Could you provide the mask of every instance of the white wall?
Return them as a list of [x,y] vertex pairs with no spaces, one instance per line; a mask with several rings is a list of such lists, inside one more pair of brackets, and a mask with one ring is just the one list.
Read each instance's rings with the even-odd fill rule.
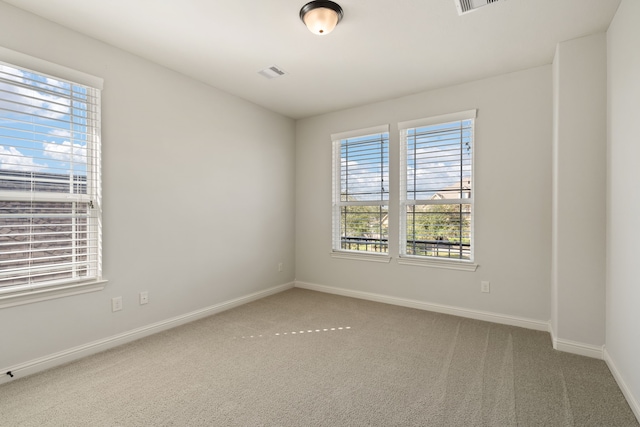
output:
[[[301,282],[408,299],[548,322],[550,314],[551,180],[552,100],[552,78],[551,65],[537,68],[319,116],[298,121],[296,143],[296,279]],[[398,170],[394,163],[399,158],[396,122],[478,108],[475,138],[475,244],[476,262],[480,265],[476,272],[457,271],[416,266],[398,265],[394,259],[388,264],[331,258],[331,133],[357,129],[387,123],[391,124],[391,201],[397,201]],[[390,243],[396,242],[399,234],[392,227],[397,218],[397,206],[391,203]],[[480,280],[491,280],[491,294],[480,293]]]
[[[109,282],[105,291],[0,310],[0,368],[9,367],[294,280],[300,281],[547,322],[552,315],[551,272],[553,95],[551,65],[306,119],[295,122],[112,47],[73,32],[0,2],[0,45],[105,78],[103,103],[104,201],[104,273]],[[397,162],[398,139],[395,122],[476,108],[476,261],[480,266],[475,273],[402,265],[331,259],[331,133],[387,123],[391,124],[391,160]],[[640,395],[640,338],[638,334],[640,282],[633,269],[640,233],[635,225],[639,216],[640,149],[634,130],[640,116],[640,58],[638,53],[640,5],[636,0],[624,0],[608,33],[609,146],[608,175],[606,345],[611,364],[632,402]],[[124,296],[124,311],[110,313],[110,298]],[[137,306],[137,292],[149,290],[151,304]],[[492,293],[483,295],[479,290],[480,280],[491,280]],[[398,169],[392,166],[392,183],[398,183]],[[397,206],[391,206],[392,220],[397,221]],[[556,323],[564,310],[552,310]],[[277,262],[284,262],[284,272],[277,273]],[[574,339],[592,339],[577,334]]]
[[[102,135],[103,139],[104,275],[109,281],[105,291],[9,308],[0,309],[0,368],[7,368],[41,357],[292,281],[294,277],[294,121],[107,45],[98,42],[0,2],[0,42],[2,46],[104,78]],[[122,295],[124,302],[123,312],[111,313],[110,298]],[[138,306],[137,293],[148,289],[150,304]],[[277,272],[278,261],[284,262],[284,272]]]
[[552,326],[555,348],[566,350],[563,346],[579,343],[590,347],[594,354],[600,357],[605,338],[605,216],[606,194],[606,37],[604,33],[558,43],[553,66],[554,76],[553,196],[552,213],[553,222],[552,247]]
[[640,144],[638,134],[640,119],[640,46],[640,3],[636,0],[623,0],[607,34],[608,64],[608,143],[607,266],[606,313],[606,349],[608,360],[636,414],[640,420],[640,277],[637,270],[640,238]]

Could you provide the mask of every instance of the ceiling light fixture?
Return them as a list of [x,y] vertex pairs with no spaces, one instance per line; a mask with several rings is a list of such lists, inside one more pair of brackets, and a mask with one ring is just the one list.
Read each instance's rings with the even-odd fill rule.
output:
[[303,6],[300,11],[300,17],[311,32],[317,35],[324,35],[330,33],[336,26],[343,16],[343,10],[339,5],[331,1],[327,1],[315,0],[317,1],[312,1]]

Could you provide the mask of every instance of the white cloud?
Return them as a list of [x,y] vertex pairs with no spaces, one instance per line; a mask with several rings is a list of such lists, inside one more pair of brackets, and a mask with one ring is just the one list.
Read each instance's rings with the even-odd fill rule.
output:
[[86,164],[87,160],[87,152],[86,145],[84,146],[80,144],[73,144],[69,141],[65,141],[61,144],[51,143],[45,143],[44,154],[52,159],[64,162],[72,162],[78,164]]
[[19,150],[12,146],[6,147],[0,145],[0,169],[28,172],[34,172],[41,171],[46,169],[46,165],[37,164],[32,157],[23,155]]
[[55,129],[48,132],[50,135],[63,138],[67,138],[71,136],[71,132],[69,130],[59,129]]
[[[350,171],[349,182],[349,192],[351,197],[355,200],[363,201],[380,200],[380,195],[381,187],[384,187],[385,191],[389,191],[388,174],[389,176],[388,166],[383,167],[382,176],[381,175],[379,164],[369,163],[362,164],[356,161],[351,160],[347,162],[345,158],[341,158],[341,166],[343,171],[347,165]],[[341,183],[341,190],[346,193],[346,181],[343,176]],[[384,182],[380,182],[383,177]]]
[[[36,115],[43,118],[52,118],[57,119],[62,118],[70,112],[69,102],[65,98],[48,93],[44,93],[38,90],[38,86],[43,87],[43,85],[30,80],[34,74],[0,64],[0,72],[5,80],[32,86],[31,88],[4,83],[0,83],[0,88],[4,91],[3,100],[0,100],[0,104],[5,105],[11,110],[21,113]],[[20,104],[26,102],[30,105],[26,105]]]
[[47,76],[44,80],[46,84],[46,85],[55,87],[63,89],[68,89],[69,84],[59,80],[48,77]]
[[3,76],[3,79],[12,81],[17,82],[22,82],[24,81],[23,77],[25,73],[24,73],[19,70],[15,68],[0,64],[0,72]]
[[448,187],[459,185],[460,181],[460,170],[463,169],[463,179],[467,179],[470,175],[471,163],[470,152],[464,152],[461,166],[459,141],[449,142],[433,138],[427,143],[418,144],[418,148],[408,150],[408,163],[407,167],[408,191],[414,191],[413,183],[415,177],[415,190],[424,193],[418,198],[430,198],[436,193]]

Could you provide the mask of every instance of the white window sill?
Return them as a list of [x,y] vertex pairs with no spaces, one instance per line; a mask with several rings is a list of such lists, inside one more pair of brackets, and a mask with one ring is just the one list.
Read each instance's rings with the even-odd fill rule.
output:
[[87,282],[72,283],[39,288],[27,287],[20,289],[0,289],[0,309],[64,297],[92,292],[103,290],[107,282],[106,278]]
[[390,263],[391,258],[388,254],[368,253],[364,252],[346,251],[332,251],[331,254],[332,258],[355,260],[384,263]]
[[473,272],[477,270],[478,265],[470,261],[460,260],[435,259],[433,258],[404,256],[397,259],[398,264],[405,265],[410,265],[427,267],[448,269],[465,271],[469,271]]

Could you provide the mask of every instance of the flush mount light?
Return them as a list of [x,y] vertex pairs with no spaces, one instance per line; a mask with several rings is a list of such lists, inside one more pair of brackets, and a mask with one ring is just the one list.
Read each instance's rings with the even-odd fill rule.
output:
[[303,6],[300,11],[300,17],[311,32],[317,35],[325,35],[331,32],[342,18],[343,16],[343,10],[339,5],[331,1],[318,1],[312,1]]

